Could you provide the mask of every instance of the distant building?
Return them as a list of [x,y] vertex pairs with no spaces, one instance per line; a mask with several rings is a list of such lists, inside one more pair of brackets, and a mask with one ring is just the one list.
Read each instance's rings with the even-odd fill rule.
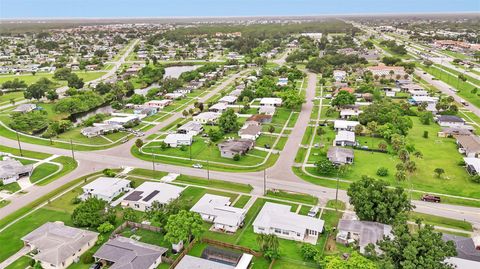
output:
[[357,144],[355,138],[355,133],[350,131],[339,131],[336,136],[333,143],[334,146],[356,146]]
[[213,112],[203,112],[193,117],[193,121],[196,122],[198,122],[202,124],[215,124],[220,116],[221,116],[221,113]]
[[221,157],[230,158],[234,158],[235,155],[243,155],[253,148],[255,144],[253,140],[247,139],[235,139],[233,140],[228,140],[218,144],[218,147],[220,151],[221,155]]
[[20,104],[20,105],[16,107],[13,111],[14,112],[23,113],[27,113],[32,111],[36,109],[37,108],[36,104]]
[[354,159],[354,151],[351,149],[333,146],[328,149],[327,156],[328,160],[337,165],[352,164]]
[[30,176],[33,170],[33,166],[32,164],[24,165],[19,161],[15,159],[13,159],[7,158],[9,159],[0,160],[0,179],[3,183],[5,185],[16,182],[16,181],[22,177],[26,176]]
[[163,183],[151,182],[145,182],[134,190],[128,193],[121,203],[121,206],[125,207],[129,207],[141,211],[146,211],[151,208],[151,207],[154,202],[158,202],[162,205],[166,205],[172,200],[178,198],[180,194],[185,188]]
[[282,99],[280,98],[262,98],[260,101],[260,106],[273,106],[278,107],[282,105]]
[[177,133],[182,134],[189,134],[193,136],[194,136],[198,135],[204,131],[203,126],[201,123],[193,121],[189,121],[177,129]]
[[172,134],[168,134],[163,141],[171,147],[185,146],[189,146],[191,145],[193,140],[193,136],[191,134],[187,134],[176,133]]

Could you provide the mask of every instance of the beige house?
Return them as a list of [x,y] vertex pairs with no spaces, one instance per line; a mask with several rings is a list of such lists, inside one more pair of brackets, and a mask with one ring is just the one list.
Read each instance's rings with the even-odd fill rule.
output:
[[35,251],[38,253],[33,256],[33,259],[41,263],[42,268],[47,269],[61,269],[66,268],[79,259],[82,254],[95,245],[98,237],[98,233],[84,230],[67,226],[65,226],[63,222],[47,222],[35,230],[23,237],[22,240],[27,247],[30,247],[31,251]]

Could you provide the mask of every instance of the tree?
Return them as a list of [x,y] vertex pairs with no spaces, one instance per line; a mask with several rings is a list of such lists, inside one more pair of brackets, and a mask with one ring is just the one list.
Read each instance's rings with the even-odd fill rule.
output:
[[401,160],[403,164],[404,163],[408,160],[409,160],[410,156],[409,158],[409,153],[406,149],[402,149],[398,151],[398,156],[400,160]]
[[45,94],[48,89],[48,86],[44,84],[40,83],[34,83],[27,87],[28,88],[24,91],[24,95],[25,99],[35,99],[39,100],[44,97],[45,97]]
[[85,201],[79,204],[74,210],[71,216],[72,221],[74,225],[80,227],[84,227],[97,228],[101,224],[107,221],[111,223],[115,223],[116,216],[114,208],[109,207],[105,201],[95,198],[90,198]]
[[351,184],[347,192],[350,198],[350,202],[354,207],[356,214],[361,220],[374,221],[388,224],[393,223],[393,221],[398,214],[403,212],[410,211],[413,207],[408,199],[406,194],[402,188],[398,187],[394,188],[390,188],[387,182],[380,180],[376,180],[372,178],[364,176],[361,180]]
[[388,169],[384,167],[381,167],[377,169],[376,175],[383,177],[387,176],[388,174]]
[[424,268],[449,269],[455,267],[445,262],[446,259],[457,255],[455,244],[451,241],[446,241],[442,240],[442,233],[435,231],[432,225],[422,225],[421,220],[416,221],[415,229],[410,229],[405,216],[399,216],[394,225],[392,231],[392,237],[386,237],[382,240],[378,242],[378,247],[383,253],[378,256],[380,261],[384,264],[386,268],[393,268],[398,269],[403,268],[407,269]]
[[256,240],[259,247],[262,252],[264,252],[264,256],[269,260],[275,259],[279,257],[279,244],[278,237],[274,234],[266,234],[260,233],[262,234],[258,234]]
[[278,94],[281,99],[282,99],[283,105],[285,107],[290,109],[294,109],[300,107],[304,102],[305,104],[305,94],[304,92],[300,92],[300,94],[297,90],[291,89],[293,90],[287,90],[286,92],[282,92]]
[[68,87],[72,88],[79,89],[83,88],[84,84],[83,79],[79,77],[78,76],[77,74],[73,73],[67,78],[67,83]]
[[110,232],[114,230],[115,227],[109,222],[108,221],[103,223],[96,229],[101,233],[104,233],[105,234]]
[[332,99],[331,105],[337,107],[342,106],[355,104],[356,99],[355,95],[344,90],[341,90],[333,100]]
[[128,207],[123,210],[123,219],[124,221],[128,221],[137,222],[138,220],[138,216],[134,209]]
[[68,78],[72,73],[71,69],[67,68],[58,68],[60,69],[56,69],[56,71],[54,73],[53,78],[57,80],[67,80]]
[[320,173],[322,175],[331,175],[335,173],[336,169],[335,165],[333,163],[326,159],[318,161],[315,163],[318,173]]
[[354,131],[357,136],[358,136],[363,132],[364,128],[362,125],[359,124],[355,126]]
[[165,229],[166,233],[164,238],[172,244],[176,244],[182,241],[190,242],[192,239],[192,237],[199,238],[204,231],[203,222],[201,217],[198,213],[184,210],[182,210],[177,214],[169,216]]
[[135,142],[136,147],[140,149],[144,144],[143,140],[141,139],[137,139]]
[[406,179],[406,175],[404,170],[398,170],[395,175],[395,177],[397,180],[398,181],[405,181]]
[[312,260],[318,255],[319,251],[316,247],[311,244],[305,243],[307,244],[302,244],[301,248],[300,249],[303,259],[309,261],[307,260]]
[[239,125],[238,120],[237,122],[238,117],[232,108],[228,108],[220,117],[218,120],[218,125],[221,130],[225,133],[235,132],[239,130]]
[[438,178],[442,178],[441,177],[445,172],[446,171],[442,168],[436,168],[435,167],[434,172]]
[[348,259],[343,259],[338,255],[329,255],[327,256],[317,255],[315,259],[322,269],[378,269],[377,265],[372,261],[364,257],[357,252],[354,251]]
[[57,100],[59,97],[59,96],[55,89],[50,89],[52,90],[47,91],[46,96],[47,99],[51,101]]

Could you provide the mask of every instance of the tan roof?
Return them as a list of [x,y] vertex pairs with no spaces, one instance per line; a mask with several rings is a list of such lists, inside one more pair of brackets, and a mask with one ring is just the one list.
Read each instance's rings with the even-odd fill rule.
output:
[[480,151],[480,137],[479,137],[475,135],[471,135],[467,136],[456,136],[457,142],[457,143],[461,145],[462,148],[464,148],[467,154],[470,153],[474,153],[472,152],[479,153]]

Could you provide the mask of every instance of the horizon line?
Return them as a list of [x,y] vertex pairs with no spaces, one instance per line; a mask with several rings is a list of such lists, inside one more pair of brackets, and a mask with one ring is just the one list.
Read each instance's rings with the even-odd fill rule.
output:
[[456,11],[450,12],[441,11],[437,12],[403,12],[397,13],[393,12],[373,13],[354,13],[320,14],[287,15],[237,15],[215,16],[206,15],[204,16],[149,16],[127,17],[123,16],[115,17],[26,17],[4,18],[0,18],[0,21],[9,21],[32,20],[47,20],[51,21],[60,20],[94,20],[103,19],[101,20],[118,19],[122,20],[131,19],[208,19],[231,18],[277,18],[300,17],[324,17],[347,16],[376,16],[409,15],[441,15],[480,14],[480,11]]

